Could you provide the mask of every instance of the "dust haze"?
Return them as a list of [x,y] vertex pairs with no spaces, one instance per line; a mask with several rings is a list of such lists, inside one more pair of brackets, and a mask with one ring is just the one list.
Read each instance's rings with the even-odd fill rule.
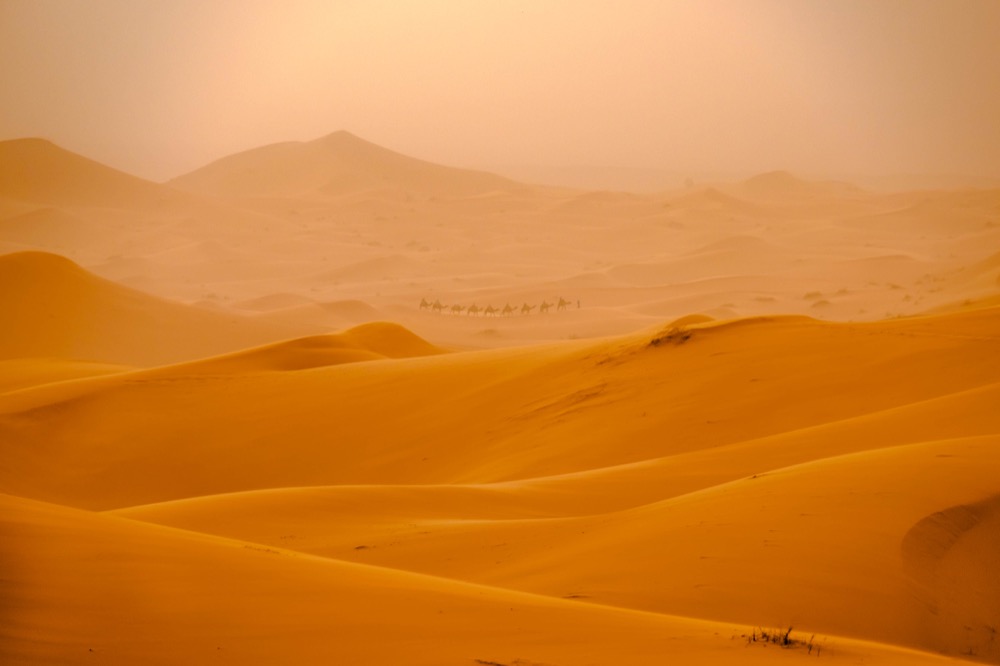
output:
[[34,2],[0,1],[0,252],[0,663],[308,664],[312,663],[525,666],[691,663],[771,666],[804,659],[889,666],[1000,663],[1000,410],[1000,222],[996,2],[297,2]]
[[[8,0],[0,6],[0,59],[9,64],[0,96],[0,137],[40,136],[115,167],[160,182],[225,155],[282,140],[309,140],[341,128],[397,150],[449,165],[545,176],[556,184],[593,185],[572,176],[575,168],[612,170],[603,187],[650,187],[650,169],[663,188],[687,177],[743,177],[782,168],[813,177],[863,179],[922,175],[1000,180],[1000,93],[992,75],[1000,68],[1000,49],[995,38],[1000,8],[989,0],[804,3],[784,0],[684,2],[335,2],[35,2]],[[630,182],[620,175],[626,169],[644,170]]]

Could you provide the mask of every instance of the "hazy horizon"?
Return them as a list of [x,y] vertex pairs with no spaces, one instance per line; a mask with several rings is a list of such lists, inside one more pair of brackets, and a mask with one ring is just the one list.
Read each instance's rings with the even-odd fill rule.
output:
[[0,661],[4,664],[351,664],[355,666],[786,665],[947,666],[1000,661],[1000,180],[1000,0],[0,0],[0,317]]
[[953,174],[1000,179],[1000,90],[992,78],[1000,69],[999,2],[900,0],[799,3],[785,0],[605,3],[319,2],[90,2],[5,0],[0,6],[0,56],[9,68],[0,96],[0,140],[38,136],[116,168],[156,181],[165,181],[233,153],[276,142],[307,141],[340,129],[413,157],[461,167],[527,173],[582,171],[746,175],[779,169],[807,175],[870,178],[917,174]]

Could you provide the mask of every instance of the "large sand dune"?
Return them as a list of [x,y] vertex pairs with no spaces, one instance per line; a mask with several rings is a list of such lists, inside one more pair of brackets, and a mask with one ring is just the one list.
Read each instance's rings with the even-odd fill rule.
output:
[[[779,647],[751,644],[731,625],[597,606],[305,555],[293,551],[167,529],[3,496],[4,558],[13,563],[18,583],[7,595],[2,636],[5,659],[17,663],[203,663],[346,662],[360,664],[547,664],[564,662],[660,664],[666,655],[691,662],[767,664],[786,661]],[[799,642],[793,652],[828,656],[844,664],[861,658],[872,664],[944,664],[951,660],[923,653],[846,639],[815,636],[811,647]]]
[[18,326],[4,326],[0,332],[0,358],[49,357],[144,366],[156,365],[207,356],[289,336],[293,329],[234,315],[209,311],[161,300],[94,276],[61,256],[34,251],[0,256],[0,309]]
[[408,157],[373,144],[345,131],[340,131],[309,142],[292,142],[270,145],[223,158],[191,173],[172,180],[171,185],[181,189],[217,196],[240,197],[286,197],[304,195],[335,195],[370,189],[377,190],[401,191],[409,195],[425,196],[440,194],[451,196],[469,195],[516,187],[516,183],[495,175],[446,167]]
[[0,196],[33,203],[52,205],[77,205],[140,208],[162,206],[187,198],[181,192],[130,175],[71,152],[42,139],[22,139],[0,142]]
[[778,664],[814,657],[842,664],[1000,663],[1000,259],[1000,199],[995,191],[873,193],[845,183],[810,181],[785,172],[653,194],[543,188],[408,158],[341,132],[311,142],[278,144],[234,155],[163,185],[142,181],[36,140],[0,143],[0,492],[0,660],[4,663],[296,663],[544,665],[698,663]]
[[[620,607],[743,624],[796,625],[816,631],[957,654],[968,649],[992,659],[989,624],[999,590],[983,561],[996,546],[993,525],[997,445],[998,310],[990,309],[937,317],[848,326],[798,319],[693,323],[611,340],[332,366],[301,361],[302,345],[284,345],[216,360],[23,390],[2,397],[5,457],[11,461],[0,482],[7,493],[88,509],[118,509],[123,516],[300,552]],[[957,507],[971,507],[970,545],[948,551],[948,569],[920,563],[944,555],[935,529],[916,527]],[[376,328],[353,334],[368,338],[410,340],[400,333]],[[844,612],[861,603],[866,613]]]

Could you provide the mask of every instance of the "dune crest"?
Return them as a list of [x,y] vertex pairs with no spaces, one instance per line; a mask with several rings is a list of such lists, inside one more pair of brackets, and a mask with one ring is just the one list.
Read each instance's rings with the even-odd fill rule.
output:
[[293,371],[348,363],[395,358],[407,358],[439,354],[444,352],[398,324],[380,322],[360,325],[341,333],[311,336],[273,343],[259,347],[183,364],[183,367],[172,366],[160,372],[169,374],[235,374],[251,372]]

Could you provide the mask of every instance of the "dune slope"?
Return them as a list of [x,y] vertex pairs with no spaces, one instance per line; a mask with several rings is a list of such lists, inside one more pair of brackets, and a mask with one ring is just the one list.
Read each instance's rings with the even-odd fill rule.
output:
[[[0,473],[0,491],[248,542],[272,550],[383,567],[616,607],[744,624],[784,626],[996,661],[991,623],[1000,589],[988,563],[996,547],[1000,423],[994,406],[1000,390],[1000,309],[985,308],[936,316],[862,324],[831,324],[794,316],[714,322],[698,316],[626,337],[499,350],[401,358],[358,364],[301,363],[300,354],[317,341],[283,344],[195,363],[28,388],[0,396],[0,451],[8,463]],[[435,351],[399,328],[379,323],[345,332],[336,344],[383,345],[382,352]]]
[[62,148],[44,139],[28,138],[0,142],[0,196],[33,203],[53,205],[154,208],[185,200],[187,196],[166,186],[151,182],[114,169]]
[[0,495],[0,549],[16,584],[5,583],[0,629],[0,652],[6,663],[190,663],[348,662],[358,664],[491,664],[616,663],[655,664],[669,658],[706,663],[772,664],[819,651],[835,663],[857,660],[886,665],[948,663],[945,659],[929,654],[832,637],[814,636],[811,648],[800,642],[786,650],[746,642],[743,627],[582,604],[367,566],[305,556],[292,551],[178,531]]
[[[400,360],[385,364],[343,365],[297,373],[204,376],[182,370],[143,377],[76,382],[71,400],[60,386],[9,393],[0,403],[7,447],[26,440],[46,442],[44,459],[31,456],[4,471],[6,481],[33,488],[34,497],[97,509],[259,488],[352,483],[477,483],[550,476],[702,450],[863,415],[993,383],[1000,372],[995,308],[943,317],[860,325],[833,325],[802,319],[749,320],[658,331],[606,341]],[[153,472],[166,461],[183,475],[167,476]],[[92,460],[81,477],[71,460]],[[113,450],[114,466],[107,466],[101,458]],[[140,435],[143,447],[130,445]]]
[[0,358],[55,357],[126,365],[151,366],[208,356],[293,336],[295,329],[235,315],[213,312],[162,300],[97,277],[62,256],[39,252],[22,252],[0,256],[0,309],[19,326],[0,327]]
[[495,175],[435,165],[338,132],[313,141],[274,144],[224,158],[162,186],[137,179],[40,140],[0,142],[0,457],[0,663],[402,663],[549,666],[628,663],[769,664],[818,657],[835,664],[1000,663],[1000,281],[1000,190],[880,193],[775,171],[732,183],[702,183],[656,194],[567,190],[523,185]]

